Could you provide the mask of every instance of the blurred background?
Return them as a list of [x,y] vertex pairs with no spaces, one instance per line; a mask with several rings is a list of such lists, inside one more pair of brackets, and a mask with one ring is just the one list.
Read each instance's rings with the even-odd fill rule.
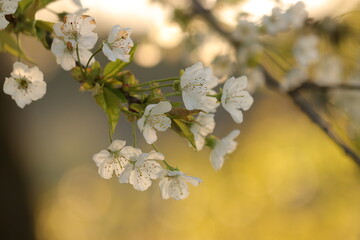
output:
[[[263,89],[256,93],[254,106],[245,114],[244,124],[236,125],[228,114],[221,110],[217,115],[216,135],[223,137],[235,128],[241,129],[236,152],[229,157],[220,171],[216,172],[211,168],[209,161],[209,151],[195,152],[188,147],[188,143],[171,132],[161,133],[157,146],[170,162],[189,175],[201,178],[203,182],[197,187],[190,186],[190,196],[183,201],[162,200],[157,180],[146,192],[138,192],[128,184],[119,184],[116,178],[105,180],[98,175],[92,156],[109,145],[106,116],[96,104],[90,93],[79,93],[77,84],[69,74],[56,65],[55,57],[34,40],[22,37],[23,47],[44,73],[48,88],[44,98],[20,110],[8,95],[0,94],[2,111],[1,124],[1,167],[0,228],[1,239],[74,240],[151,239],[239,239],[260,240],[299,239],[360,240],[360,169],[328,137],[293,105],[286,95],[276,94]],[[133,40],[139,44],[134,63],[128,67],[140,81],[177,76],[179,70],[199,60],[209,64],[215,55],[229,47],[218,39],[209,39],[205,46],[189,53],[181,43],[186,36],[178,25],[170,21],[170,10],[157,2],[143,0],[121,1],[109,1],[82,0],[83,7],[91,9],[86,13],[96,18],[99,39],[105,39],[112,26],[116,24],[133,28]],[[358,2],[353,0],[315,1],[305,1],[312,17],[341,14],[355,8]],[[253,0],[242,4],[241,8],[253,14],[254,18],[270,13],[275,1]],[[132,142],[130,124],[122,117],[113,138]],[[15,59],[1,53],[1,79],[9,76]],[[76,6],[70,1],[62,0],[48,6],[49,10],[75,12]],[[236,20],[235,10],[224,8],[220,15],[230,24]],[[36,18],[56,21],[56,17],[48,10],[41,10]],[[141,148],[145,151],[151,151],[138,133]],[[97,58],[104,66],[107,60],[100,54]],[[206,0],[209,7],[216,1]],[[290,4],[296,2],[288,0],[283,4]],[[174,1],[178,5],[187,1]]]

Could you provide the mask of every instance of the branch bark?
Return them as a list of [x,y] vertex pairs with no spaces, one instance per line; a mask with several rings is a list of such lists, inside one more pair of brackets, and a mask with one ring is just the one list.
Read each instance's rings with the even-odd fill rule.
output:
[[[337,135],[332,129],[327,121],[323,119],[320,115],[310,103],[303,98],[301,94],[301,90],[306,89],[321,89],[328,90],[332,89],[355,90],[360,90],[360,86],[355,86],[344,84],[339,85],[330,87],[326,87],[318,86],[312,83],[306,83],[299,87],[286,93],[292,100],[307,117],[315,124],[336,144],[360,167],[360,156],[337,136]],[[196,15],[202,16],[205,21],[216,31],[228,41],[234,48],[238,48],[240,45],[240,43],[233,39],[230,33],[223,28],[219,23],[216,18],[209,10],[204,8],[198,0],[192,0],[193,6],[193,14]],[[271,75],[263,66],[262,69],[265,77],[266,85],[269,88],[280,93],[281,89],[279,82],[271,76]]]

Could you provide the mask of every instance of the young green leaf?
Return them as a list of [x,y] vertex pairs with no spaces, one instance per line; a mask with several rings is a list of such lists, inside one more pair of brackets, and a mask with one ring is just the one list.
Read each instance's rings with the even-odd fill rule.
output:
[[121,106],[119,97],[106,87],[103,87],[99,89],[98,93],[94,96],[97,103],[105,112],[107,114],[109,126],[110,126],[110,133],[113,134],[119,119],[121,110]]
[[180,119],[172,119],[172,121],[176,124],[172,124],[172,129],[179,133],[181,135],[188,139],[188,140],[192,146],[196,149],[196,146],[193,133],[190,130],[189,126],[184,122]]
[[118,73],[125,67],[130,63],[132,62],[133,57],[136,47],[136,45],[134,45],[130,52],[130,58],[129,62],[124,62],[118,59],[114,62],[111,62],[106,65],[104,69],[104,78],[106,79],[114,76]]

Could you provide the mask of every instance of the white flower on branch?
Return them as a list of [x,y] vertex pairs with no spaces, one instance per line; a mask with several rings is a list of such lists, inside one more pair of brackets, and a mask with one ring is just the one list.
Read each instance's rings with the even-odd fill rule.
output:
[[335,86],[341,83],[343,78],[342,74],[343,66],[342,68],[342,63],[338,57],[334,56],[327,56],[322,59],[316,69],[315,72],[314,82],[318,85],[321,86]]
[[299,1],[299,2],[292,6],[286,11],[285,16],[290,26],[294,27],[296,29],[302,28],[304,25],[306,18],[307,20],[308,14],[305,8],[305,4],[303,2]]
[[218,140],[210,155],[210,159],[212,166],[215,170],[219,170],[223,165],[225,160],[225,157],[235,151],[237,144],[238,143],[233,140],[240,134],[240,130],[234,130],[227,135],[227,136],[220,140]]
[[315,35],[311,34],[299,37],[294,46],[293,53],[297,62],[301,65],[303,66],[307,66],[317,61],[319,57],[318,45],[319,41],[318,37]]
[[24,107],[32,102],[41,98],[45,95],[46,91],[46,83],[43,79],[43,73],[36,66],[31,68],[24,64],[19,62],[15,62],[13,66],[13,70],[11,73],[11,77],[5,79],[3,89],[6,94],[11,95],[12,98],[20,108],[24,108]]
[[103,44],[103,49],[102,47],[103,52],[108,58],[111,61],[115,61],[116,59],[120,59],[120,60],[125,62],[129,62],[130,58],[130,52],[134,44],[131,38],[130,39],[131,29],[129,28],[122,28],[118,25],[117,25],[112,28],[112,29],[108,36],[108,40]]
[[97,34],[92,31],[96,28],[96,23],[94,18],[87,15],[78,15],[73,14],[64,16],[64,22],[55,23],[53,27],[55,33],[58,37],[62,37],[66,43],[71,42],[72,48],[76,49],[77,46],[82,49],[92,49],[96,43],[98,38]]
[[229,112],[236,123],[241,123],[243,120],[243,114],[241,109],[246,111],[251,107],[253,103],[253,99],[249,92],[245,90],[247,87],[247,76],[242,76],[237,78],[232,77],[225,82],[221,99],[221,103],[225,110]]
[[98,168],[98,172],[101,177],[105,179],[109,179],[113,176],[114,172],[118,178],[122,172],[123,172],[125,167],[128,163],[128,159],[122,155],[121,150],[126,148],[128,147],[125,147],[126,142],[121,140],[114,140],[110,145],[107,150],[103,150],[98,153],[94,154],[92,159],[96,164]]
[[276,7],[272,9],[272,15],[270,16],[264,16],[262,19],[262,23],[268,33],[272,35],[275,35],[280,32],[286,31],[288,28],[288,19],[285,15],[281,10],[280,8]]
[[0,30],[2,30],[6,28],[8,25],[10,23],[6,20],[5,16],[11,14],[15,13],[18,7],[18,2],[22,1],[20,0],[0,0]]
[[131,147],[126,147],[121,151],[124,156],[129,160],[129,164],[125,168],[125,170],[120,174],[119,183],[129,183],[133,185],[134,189],[141,191],[147,190],[151,185],[153,180],[158,178],[159,174],[163,169],[160,165],[156,160],[164,160],[164,155],[158,152],[152,151],[149,153],[142,153],[140,149],[135,148]]
[[195,186],[198,186],[201,181],[202,183],[202,180],[196,177],[188,176],[183,173],[184,172],[178,171],[173,171],[165,169],[161,172],[162,178],[159,183],[160,191],[161,189],[161,194],[163,199],[167,199],[172,198],[176,200],[181,200],[187,198],[189,194],[189,188],[187,184],[188,183],[190,183]]
[[243,43],[253,43],[254,41],[257,42],[258,38],[258,28],[254,23],[247,20],[241,19],[238,23],[235,29],[232,34],[232,35],[234,39]]
[[214,114],[208,114],[200,112],[199,114],[192,125],[191,124],[190,131],[193,133],[195,142],[196,150],[198,151],[202,150],[202,149],[205,144],[205,137],[212,133],[214,131],[215,125]]
[[213,95],[217,93],[211,89],[218,85],[219,80],[213,74],[211,68],[207,67],[204,67],[202,63],[198,62],[192,66],[185,69],[185,71],[181,77],[180,84],[182,91],[182,98],[186,109],[191,110],[197,109],[202,110],[206,112],[215,112],[219,104],[215,98],[207,95]]
[[[78,61],[77,53],[76,50],[71,43],[72,42],[66,42],[62,39],[56,38],[54,38],[51,46],[51,50],[54,55],[55,55],[57,63],[60,64],[62,68],[66,71],[68,71],[72,69],[76,66],[76,61]],[[87,63],[92,54],[88,49],[80,48],[78,50],[80,59],[80,63],[85,66],[86,66]],[[95,59],[96,58],[92,58],[90,62],[90,64],[94,63]]]
[[172,107],[169,101],[163,101],[157,104],[151,104],[146,107],[143,116],[139,119],[137,123],[138,127],[142,133],[147,143],[150,144],[154,143],[157,139],[156,131],[166,131],[171,125],[171,120],[164,114],[170,111]]

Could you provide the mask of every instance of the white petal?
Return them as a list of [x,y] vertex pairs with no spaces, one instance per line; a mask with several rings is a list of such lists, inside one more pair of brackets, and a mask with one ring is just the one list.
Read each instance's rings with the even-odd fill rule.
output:
[[132,161],[137,161],[137,159],[141,154],[142,153],[140,149],[132,147],[133,146],[127,146],[123,147],[120,151],[120,154],[126,158]]
[[130,176],[133,170],[133,168],[132,164],[128,164],[130,165],[126,165],[125,168],[121,173],[119,177],[119,182],[122,183],[128,183],[129,181]]
[[154,144],[152,143],[156,142],[157,138],[156,132],[153,127],[148,124],[145,124],[144,128],[143,126],[143,130],[142,132],[145,139],[148,144]]
[[114,164],[112,159],[108,159],[110,160],[103,161],[100,165],[98,171],[99,175],[103,178],[105,179],[109,179],[113,176],[114,168]]
[[11,72],[11,76],[14,78],[19,78],[23,77],[27,75],[28,67],[28,66],[20,62],[15,62],[13,65],[13,71]]
[[79,44],[79,48],[90,49],[92,49],[96,43],[98,39],[98,35],[96,33],[92,32],[82,36],[78,39]]
[[9,95],[14,95],[17,90],[19,85],[14,78],[10,77],[11,78],[5,78],[5,83],[4,81],[3,89],[4,93],[8,94]]
[[144,128],[146,116],[144,115],[137,121],[137,125],[141,133],[143,130],[143,126]]
[[181,178],[185,181],[190,183],[195,186],[197,186],[203,181],[199,178],[190,176],[182,176]]
[[5,29],[8,25],[9,23],[6,19],[4,15],[0,15],[0,30],[1,30]]
[[159,102],[156,106],[153,107],[151,111],[151,115],[154,115],[161,114],[169,112],[172,108],[171,104],[169,103],[171,102],[165,101],[161,101],[163,102]]
[[112,158],[112,156],[107,150],[103,150],[98,153],[94,154],[92,158],[95,163],[99,168],[100,164],[107,160]]
[[105,56],[111,61],[116,61],[116,58],[113,52],[110,48],[107,43],[104,43],[103,46],[102,50]]
[[173,178],[169,184],[168,186],[168,190],[170,197],[174,198],[176,200],[181,200],[187,198],[189,194],[189,189],[186,183],[177,178]]
[[57,59],[57,63],[61,65],[62,68],[66,71],[68,71],[74,68],[76,65],[75,59],[73,58],[72,54],[69,53],[65,53],[65,54],[58,58]]
[[151,117],[151,126],[158,131],[165,131],[171,126],[171,122],[170,118],[166,117],[167,116],[159,115],[161,116],[157,116]]
[[210,159],[212,167],[216,170],[219,170],[223,165],[224,161],[224,157],[223,155],[219,155],[217,151],[214,151],[215,149],[211,152]]
[[243,119],[243,115],[242,111],[235,108],[225,108],[231,115],[232,119],[237,123],[239,124],[242,123]]
[[143,171],[145,171],[151,179],[157,179],[158,177],[158,175],[163,169],[159,163],[154,161],[145,161],[143,165]]
[[93,33],[92,31],[95,29],[96,25],[95,19],[94,18],[89,16],[84,15],[80,17],[84,18],[83,19],[83,20],[80,27],[80,34],[83,35],[88,35]]
[[153,150],[148,153],[142,155],[145,156],[145,160],[164,160],[165,158],[163,154],[159,152],[157,152]]
[[119,151],[126,145],[126,141],[118,140],[114,140],[110,145],[108,148],[110,151],[115,152]]
[[159,185],[161,193],[163,199],[168,199],[170,198],[168,190],[168,187],[170,183],[170,179],[167,177],[160,179]]
[[149,176],[144,172],[139,171],[139,169],[135,169],[135,170],[131,172],[129,179],[129,183],[133,185],[134,189],[135,189],[139,191],[144,191],[146,190],[151,186],[152,182]]
[[31,99],[34,101],[40,99],[45,95],[46,91],[46,82],[42,81],[34,81],[36,82],[29,83],[29,85],[27,89],[27,93],[30,99]]
[[55,33],[58,37],[60,37],[64,36],[64,34],[61,29],[61,27],[62,23],[58,22],[59,23],[55,23],[53,26],[53,29]]

